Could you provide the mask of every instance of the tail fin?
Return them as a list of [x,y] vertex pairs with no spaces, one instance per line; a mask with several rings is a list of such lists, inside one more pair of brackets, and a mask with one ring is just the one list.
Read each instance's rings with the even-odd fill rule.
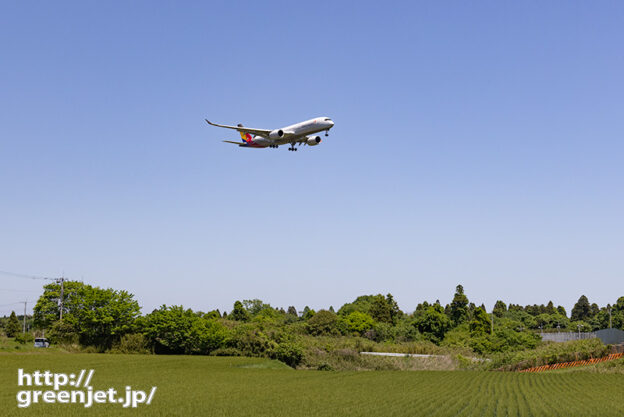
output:
[[[240,132],[240,133],[242,140],[248,143],[252,141],[253,137],[250,133]],[[239,123],[238,126],[239,127],[244,127],[243,125]]]

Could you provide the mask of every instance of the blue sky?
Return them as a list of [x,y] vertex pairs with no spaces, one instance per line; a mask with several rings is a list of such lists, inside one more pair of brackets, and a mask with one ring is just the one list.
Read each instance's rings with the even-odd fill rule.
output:
[[[569,309],[582,293],[602,306],[624,295],[624,165],[624,82],[624,5],[620,2],[260,2],[79,2],[3,2],[0,6],[0,190],[0,269],[36,275],[64,275],[96,285],[131,290],[147,312],[161,304],[178,304],[205,311],[215,308],[229,311],[235,299],[259,298],[276,306],[338,307],[362,294],[391,292],[407,312],[423,300],[449,302],[458,283],[463,284],[471,301],[491,307],[498,298],[521,305],[552,301]],[[262,128],[275,128],[317,116],[330,116],[337,124],[320,146],[298,151],[241,149],[221,142],[237,135],[205,124],[203,119]],[[41,282],[0,275],[0,305],[37,297]],[[14,307],[2,306],[0,315]]]

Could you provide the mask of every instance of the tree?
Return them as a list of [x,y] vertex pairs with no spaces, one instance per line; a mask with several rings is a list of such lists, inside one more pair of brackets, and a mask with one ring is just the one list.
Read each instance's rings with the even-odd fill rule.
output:
[[246,321],[249,319],[249,315],[248,311],[244,308],[242,303],[241,302],[237,300],[234,304],[233,309],[229,315],[228,317],[230,320],[241,321]]
[[400,309],[397,302],[393,298],[392,294],[388,293],[386,296],[386,301],[390,309],[391,318],[393,326],[394,325],[396,325],[397,321],[403,316],[403,312]]
[[546,307],[546,314],[554,314],[557,312],[552,301],[549,301]]
[[185,309],[181,306],[174,306],[168,307],[164,305],[157,310],[141,318],[140,323],[141,330],[156,353],[189,354],[207,354],[216,349],[224,347],[229,335],[228,330],[218,322],[201,316],[189,309]]
[[373,318],[369,315],[365,313],[357,311],[354,311],[347,316],[344,320],[346,326],[348,331],[355,333],[361,334],[374,327],[374,322]]
[[20,324],[14,311],[12,311],[5,329],[5,332],[8,337],[14,337],[19,334],[22,329],[22,327]]
[[302,314],[302,318],[305,322],[306,321],[310,319],[315,315],[315,311],[307,306],[305,306]]
[[428,339],[438,344],[443,339],[446,332],[450,327],[450,319],[444,314],[444,310],[439,303],[431,306],[420,316],[416,319],[415,324],[420,333]]
[[424,303],[419,303],[416,308],[413,314],[414,317],[416,318],[422,316],[426,311],[430,305],[429,304],[427,301],[422,302]]
[[596,316],[599,312],[600,310],[599,306],[595,303],[592,303],[590,307],[590,317],[592,318]]
[[558,306],[557,308],[557,312],[561,315],[567,317],[567,313],[564,307],[562,306]]
[[265,304],[262,300],[256,299],[252,299],[254,300],[243,300],[243,305],[246,311],[252,316],[256,315],[257,314],[264,309],[272,307],[268,304]]
[[380,293],[374,297],[370,306],[369,313],[371,317],[375,320],[380,322],[391,323],[392,319],[389,305],[387,303],[385,298]]
[[492,312],[495,316],[500,318],[507,312],[507,308],[506,304],[502,301],[501,300],[497,300],[494,307]]
[[450,305],[450,318],[454,325],[456,326],[464,322],[468,317],[468,307],[469,301],[467,297],[464,293],[463,285],[457,285],[456,292],[452,301]]
[[346,316],[352,312],[359,311],[365,313],[370,314],[371,305],[375,296],[371,295],[364,295],[358,297],[351,303],[347,303],[342,306],[338,311],[338,315],[342,316]]
[[[81,344],[97,346],[106,348],[112,346],[113,342],[118,341],[125,334],[133,331],[135,322],[140,313],[140,308],[132,293],[122,290],[105,289],[74,281],[65,281],[63,321],[67,321],[67,328],[73,327],[78,336]],[[52,283],[44,286],[44,292],[38,300],[34,308],[35,323],[42,327],[49,327],[58,320],[58,302],[60,295],[60,284]]]
[[219,310],[220,309],[216,309],[204,314],[203,316],[206,318],[211,319],[221,318],[222,315],[221,314]]
[[297,317],[298,317],[298,314],[296,308],[293,306],[289,306],[287,310],[287,314],[290,315]]
[[[42,328],[48,328],[60,318],[61,285],[55,282],[44,286],[44,293],[39,298],[34,308],[34,315],[35,325]],[[83,301],[87,295],[90,286],[78,281],[64,281],[63,304],[63,317],[71,320],[76,313],[83,309]]]
[[306,326],[307,331],[312,335],[327,335],[334,334],[338,333],[337,328],[338,318],[336,314],[327,310],[319,310],[316,314],[307,321]]
[[571,321],[588,321],[591,317],[591,307],[589,302],[586,296],[582,295],[574,306],[571,313]]
[[475,309],[473,313],[473,317],[469,324],[470,330],[473,335],[491,334],[491,322],[490,318],[484,309],[479,307]]

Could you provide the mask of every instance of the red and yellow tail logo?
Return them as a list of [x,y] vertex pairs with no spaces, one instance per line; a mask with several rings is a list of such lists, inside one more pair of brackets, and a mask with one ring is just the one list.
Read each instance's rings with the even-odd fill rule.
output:
[[248,143],[252,141],[253,138],[251,134],[249,133],[240,132],[241,137],[243,140],[244,141]]

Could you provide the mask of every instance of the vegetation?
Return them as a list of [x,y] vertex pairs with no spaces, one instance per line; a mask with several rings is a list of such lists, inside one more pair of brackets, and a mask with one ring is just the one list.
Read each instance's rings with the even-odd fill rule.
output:
[[[465,371],[461,372],[347,372],[295,371],[278,362],[260,358],[153,355],[48,354],[20,355],[0,353],[0,402],[3,406],[2,416],[17,416],[45,415],[54,416],[79,415],[108,416],[112,415],[223,416],[363,416],[499,416],[503,415],[526,416],[621,416],[624,412],[624,404],[621,400],[622,375],[577,372],[534,374]],[[88,411],[79,405],[61,404],[34,404],[28,409],[17,409],[15,375],[18,367],[26,370],[49,369],[59,372],[70,372],[80,369],[95,369],[91,383],[95,389],[107,389],[111,386],[122,393],[128,384],[135,389],[150,389],[153,385],[158,387],[151,405],[143,405],[136,409],[125,409],[117,404],[94,404]]]
[[20,324],[14,311],[12,311],[5,328],[5,332],[8,337],[15,337],[18,333],[22,331],[22,326],[20,326]]
[[109,348],[125,334],[131,332],[136,320],[140,314],[140,309],[137,301],[133,299],[133,295],[123,290],[103,289],[75,281],[66,281],[64,285],[63,320],[62,325],[59,321],[60,284],[54,283],[45,285],[43,294],[39,299],[34,308],[35,324],[44,328],[51,328],[58,338],[66,338],[70,335],[75,335],[81,344]]
[[[312,369],[449,369],[484,366],[487,362],[500,369],[517,369],[527,363],[546,363],[554,357],[585,353],[585,345],[576,345],[579,351],[553,353],[552,349],[568,349],[567,345],[554,348],[542,343],[539,333],[546,331],[588,330],[609,326],[609,318],[614,327],[624,327],[624,297],[620,297],[615,304],[600,308],[581,295],[569,319],[564,308],[553,304],[521,306],[498,300],[491,313],[471,302],[462,285],[457,286],[451,302],[444,306],[437,300],[433,303],[425,301],[417,305],[412,314],[401,310],[391,294],[363,295],[335,310],[331,307],[315,311],[306,306],[300,314],[294,306],[275,308],[259,299],[236,301],[228,314],[213,310],[206,313],[177,306],[163,306],[142,316],[135,297],[126,291],[94,287],[80,282],[65,281],[62,321],[59,316],[60,288],[58,283],[47,284],[34,309],[34,324],[46,334],[53,344],[71,351],[87,350],[98,352],[176,354],[224,356],[247,356],[277,359],[293,367]],[[451,359],[443,364],[422,360],[401,360],[361,357],[361,351],[376,351],[446,355]],[[16,336],[21,333],[17,316],[13,315],[1,322],[5,333]],[[593,347],[590,354],[597,355],[605,348]],[[474,361],[475,357],[492,361]],[[27,336],[20,336],[24,344]]]
[[563,343],[547,343],[535,349],[515,352],[507,352],[492,356],[491,362],[487,363],[487,368],[491,369],[508,370],[518,370],[550,364],[590,359],[591,358],[599,358],[607,355],[611,351],[598,339],[587,339],[585,340],[574,341]]

